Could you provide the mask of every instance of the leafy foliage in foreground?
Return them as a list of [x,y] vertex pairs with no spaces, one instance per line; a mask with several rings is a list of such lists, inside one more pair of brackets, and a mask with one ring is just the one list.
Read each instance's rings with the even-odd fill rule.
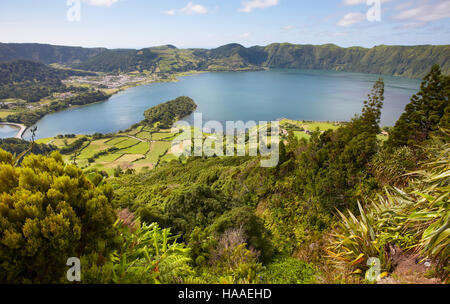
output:
[[[15,167],[12,155],[0,149],[0,282],[43,283],[53,283],[64,282],[67,269],[65,265],[68,257],[85,257],[95,254],[100,261],[106,257],[115,245],[115,236],[113,225],[116,219],[115,213],[111,203],[113,193],[109,186],[96,186],[87,179],[79,168],[64,164],[60,154],[54,152],[51,157],[31,155],[24,158],[20,167]],[[96,264],[97,260],[89,260],[85,265],[86,269]]]
[[[177,243],[177,237],[172,236],[169,229],[161,229],[156,223],[148,224],[138,222],[134,224],[134,231],[122,225],[121,234],[123,241],[121,249],[113,253],[111,259],[113,271],[113,282],[118,284],[131,283],[135,284],[138,283],[153,284],[158,283],[183,283],[185,278],[193,274],[188,255],[188,250],[183,243]],[[116,225],[121,225],[119,221]]]
[[272,284],[304,284],[313,283],[313,276],[317,270],[313,266],[297,259],[290,257],[279,256],[273,261],[267,265],[265,271],[262,272],[262,281]]
[[430,160],[422,166],[421,170],[410,173],[414,178],[406,189],[402,190],[395,188],[387,189],[385,195],[379,197],[379,201],[374,201],[364,208],[359,205],[359,218],[349,211],[347,216],[340,212],[341,222],[340,233],[335,235],[335,241],[328,251],[331,258],[338,262],[342,262],[363,272],[368,269],[367,262],[368,258],[373,257],[380,258],[382,269],[388,272],[391,268],[391,262],[389,254],[389,248],[395,246],[404,250],[413,250],[420,253],[424,256],[438,261],[441,271],[445,271],[444,277],[448,275],[448,265],[450,242],[449,236],[450,230],[450,210],[449,205],[450,183],[450,169],[448,165],[450,161],[450,154],[449,135],[445,133],[444,140],[436,140],[434,147],[427,148],[426,152],[430,154]]

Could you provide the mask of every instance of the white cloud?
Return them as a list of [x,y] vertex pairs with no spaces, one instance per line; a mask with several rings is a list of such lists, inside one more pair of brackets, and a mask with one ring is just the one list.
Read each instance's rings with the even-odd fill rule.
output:
[[366,3],[366,0],[344,0],[343,3],[345,5],[357,5],[361,4]]
[[394,29],[401,29],[401,30],[405,29],[409,29],[422,28],[426,26],[428,24],[425,22],[408,22],[410,23],[405,23],[405,24],[394,27]]
[[173,9],[162,11],[162,13],[171,16],[178,14],[192,15],[193,14],[204,14],[208,13],[208,9],[202,5],[198,4],[194,4],[193,2],[189,2],[186,6],[178,10],[177,9]]
[[361,22],[367,18],[366,15],[367,14],[359,13],[347,13],[337,24],[338,26],[347,27],[348,27]]
[[248,38],[250,35],[250,33],[244,33],[240,35],[239,34],[239,38]]
[[208,9],[202,5],[196,4],[191,3],[193,2],[189,2],[186,7],[182,8],[180,11],[181,13],[186,14],[206,14],[208,11]]
[[288,31],[292,30],[296,27],[292,25],[288,25],[281,28],[284,29],[282,30]]
[[279,0],[252,0],[250,1],[243,1],[242,4],[243,7],[239,8],[238,12],[242,12],[249,13],[254,9],[260,8],[258,9],[266,8],[278,5],[279,4]]
[[443,19],[450,18],[450,1],[446,0],[443,0],[438,3],[429,3],[427,2],[417,7],[405,10],[394,16],[392,19],[402,21],[408,20],[412,20],[424,22],[429,22],[438,20]]
[[[367,0],[343,0],[343,4],[346,5],[352,6],[353,5],[358,5],[363,4],[370,5],[367,2]],[[391,2],[396,0],[381,0],[381,4]]]
[[398,10],[402,10],[406,9],[410,7],[414,4],[413,1],[411,1],[407,2],[401,3],[395,6],[395,9]]
[[84,0],[82,1],[90,5],[97,6],[101,6],[108,7],[119,1],[120,0]]
[[164,14],[172,16],[175,15],[176,11],[175,9],[170,9],[172,10],[168,10],[161,12]]

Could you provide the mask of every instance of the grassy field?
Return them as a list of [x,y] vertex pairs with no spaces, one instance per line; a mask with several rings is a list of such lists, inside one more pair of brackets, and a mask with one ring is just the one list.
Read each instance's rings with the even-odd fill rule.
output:
[[54,138],[42,138],[44,139],[39,139],[35,140],[36,143],[41,144],[48,144],[52,141],[54,141]]
[[68,146],[81,137],[85,137],[89,140],[75,153],[63,156],[64,161],[68,163],[72,163],[76,153],[76,161],[79,166],[86,170],[93,169],[105,171],[110,177],[114,172],[115,168],[120,167],[124,170],[129,169],[140,171],[144,169],[151,169],[162,160],[168,161],[179,158],[172,154],[167,154],[171,146],[171,139],[176,136],[168,130],[163,130],[158,132],[140,126],[128,132],[122,132],[111,137],[94,140],[91,136],[79,135],[74,138],[46,138],[38,140],[35,142],[55,145],[59,149]]
[[161,158],[161,160],[162,162],[167,161],[165,162],[169,162],[173,160],[178,160],[178,157],[174,156],[176,155],[171,154],[167,154],[165,155]]
[[145,140],[150,140],[152,136],[150,132],[146,131],[142,131],[144,132],[140,132],[135,135],[138,138]]
[[76,137],[72,138],[55,138],[57,137],[38,139],[37,138],[36,143],[43,144],[50,144],[55,146],[58,148],[62,148],[66,146],[71,144],[81,137],[86,137],[83,135],[77,135]]
[[149,150],[149,143],[147,142],[139,142],[139,143],[130,147],[123,149],[122,151],[126,153],[135,154],[142,154],[146,155]]
[[96,163],[99,163],[104,165],[115,161],[120,158],[125,154],[122,153],[111,153],[113,154],[108,154],[101,156],[97,159],[96,158]]
[[171,143],[167,142],[153,142],[151,146],[150,151],[147,155],[147,159],[149,160],[149,163],[156,164],[161,156],[162,156],[168,151],[171,146]]
[[116,144],[114,146],[120,149],[123,149],[128,148],[135,145],[139,144],[140,142],[139,140],[132,138],[127,138],[127,139]]
[[300,131],[293,131],[295,136],[296,136],[297,139],[301,139],[303,138],[308,139],[312,136],[304,132]]
[[131,163],[135,161],[140,159],[145,158],[145,155],[141,154],[125,154],[116,160],[116,162],[129,163]]
[[81,158],[88,159],[92,157],[97,153],[103,151],[104,151],[110,148],[109,146],[105,144],[105,139],[101,140],[99,140],[91,142],[86,148],[82,150],[80,156],[79,154],[79,158]]
[[151,139],[156,141],[161,140],[169,140],[173,138],[174,138],[175,134],[169,133],[153,133]]
[[[67,146],[83,136],[89,138],[80,150],[76,152],[77,156],[76,161],[79,166],[86,170],[93,169],[104,171],[110,175],[114,175],[114,171],[118,166],[123,170],[132,169],[138,172],[147,169],[152,169],[160,163],[179,159],[177,154],[180,152],[184,145],[188,145],[191,142],[188,140],[172,149],[172,140],[176,137],[182,140],[185,136],[170,133],[170,130],[158,130],[148,127],[139,126],[130,131],[119,133],[111,137],[94,140],[91,136],[79,135],[74,138],[48,138],[36,140],[39,143],[45,143],[54,145],[60,148]],[[280,123],[281,132],[293,133],[297,138],[310,139],[309,132],[313,132],[318,128],[321,132],[330,129],[336,129],[344,123],[326,122],[318,122],[296,121],[284,119]],[[69,155],[62,156],[66,162],[73,162],[74,153]],[[381,140],[386,140],[387,136],[381,136],[377,137]],[[210,134],[203,133],[203,138],[207,138]],[[248,154],[248,142],[246,148]]]
[[142,126],[138,126],[138,127],[134,129],[127,133],[124,133],[130,135],[135,136],[142,131],[143,131],[144,127]]
[[0,111],[0,119],[4,119],[9,115],[14,114],[14,112],[12,111]]
[[125,137],[119,136],[121,137],[115,137],[110,140],[109,140],[105,143],[110,146],[113,147],[122,142],[126,141],[129,138]]
[[299,139],[308,139],[311,137],[309,132],[313,132],[318,130],[322,132],[330,129],[334,130],[338,128],[344,124],[340,122],[323,122],[303,121],[299,121],[284,119],[280,121],[280,130],[286,130],[289,134],[289,132],[293,132],[295,136]]
[[340,126],[344,124],[340,122],[324,122],[302,121],[298,121],[292,120],[284,119],[280,121],[280,127],[282,128],[291,125],[305,129],[305,130],[314,131],[318,128],[321,131],[325,131],[331,129],[335,130],[336,129],[340,127]]

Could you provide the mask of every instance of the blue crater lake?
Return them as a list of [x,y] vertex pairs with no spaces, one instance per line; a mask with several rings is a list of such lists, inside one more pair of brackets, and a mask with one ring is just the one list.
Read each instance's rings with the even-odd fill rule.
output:
[[[330,71],[273,69],[275,70],[252,72],[213,72],[200,74],[193,76],[181,77],[179,82],[167,83],[156,83],[135,87],[121,92],[113,96],[107,101],[66,110],[48,115],[38,122],[37,138],[46,138],[61,134],[80,134],[107,133],[124,130],[143,119],[143,113],[146,109],[179,96],[188,96],[194,99],[198,106],[197,112],[203,113],[203,120],[234,121],[267,121],[282,118],[301,120],[328,121],[347,121],[362,111],[363,103],[379,75]],[[393,125],[399,117],[413,94],[417,92],[420,86],[420,80],[388,76],[382,76],[385,81],[385,101],[382,113],[381,125]],[[27,132],[24,137],[30,137]]]

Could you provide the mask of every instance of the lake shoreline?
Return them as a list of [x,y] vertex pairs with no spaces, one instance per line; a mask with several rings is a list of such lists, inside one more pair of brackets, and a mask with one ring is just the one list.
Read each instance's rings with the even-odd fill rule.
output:
[[[111,94],[107,99],[83,105],[77,105],[66,108],[53,112],[46,114],[36,122],[33,126],[37,124],[41,120],[49,115],[68,110],[96,104],[106,102],[112,97],[120,92],[124,92],[130,89],[142,86],[160,83],[175,83],[179,82],[181,77],[195,76],[208,73],[229,73],[252,72],[256,72],[276,70],[297,70],[299,69],[289,68],[284,69],[276,68],[264,67],[260,69],[226,70],[212,70],[198,71],[194,70],[183,72],[178,72],[173,74],[170,78],[166,79],[162,79],[150,81],[146,81],[135,83],[130,84],[123,87],[113,92],[109,93],[102,91],[106,94]],[[403,78],[415,80],[415,78],[413,78],[396,75],[373,74],[369,73],[363,73],[361,74],[376,75],[380,77],[389,76],[399,78]],[[302,69],[306,71],[320,71],[339,72],[343,71],[331,70]],[[348,73],[359,73],[357,72],[345,72]],[[322,120],[311,120],[319,122]],[[296,119],[299,120],[305,120],[303,119]],[[25,133],[26,129],[22,134]]]
[[[123,87],[113,92],[108,93],[100,89],[104,93],[110,95],[108,98],[94,102],[82,105],[76,105],[65,108],[52,112],[46,114],[30,127],[26,127],[21,134],[21,139],[24,133],[30,128],[38,124],[42,120],[48,116],[54,114],[70,110],[89,106],[102,103],[107,102],[110,98],[119,93],[124,92],[130,89],[142,86],[154,84],[159,83],[175,83],[180,81],[179,77],[195,76],[201,74],[208,73],[208,71],[188,71],[186,72],[182,72],[174,74],[172,78],[166,79],[162,79],[151,81],[147,81],[130,84]],[[6,121],[2,123],[9,124],[15,124],[10,122]],[[117,131],[117,133],[121,131]]]

